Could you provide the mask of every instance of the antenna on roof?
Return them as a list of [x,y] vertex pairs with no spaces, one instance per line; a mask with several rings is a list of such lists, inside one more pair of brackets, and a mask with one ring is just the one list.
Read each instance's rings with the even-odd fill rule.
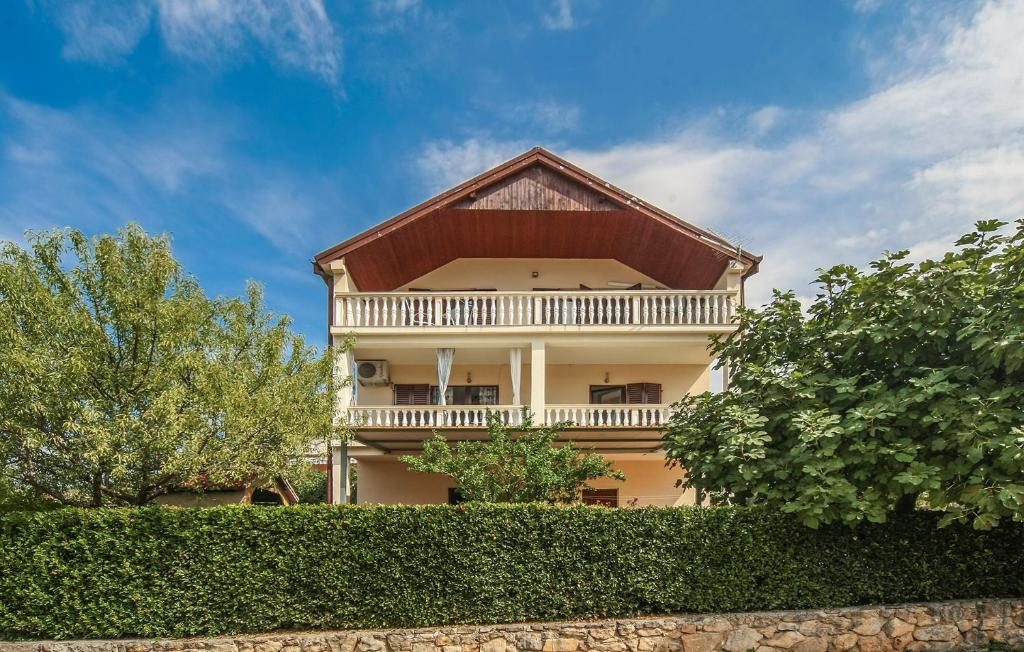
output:
[[735,256],[734,261],[737,263],[741,263],[742,259],[743,246],[742,245],[743,239],[739,237],[734,237],[722,233],[714,229],[704,227],[705,231],[719,238],[726,244],[735,250]]

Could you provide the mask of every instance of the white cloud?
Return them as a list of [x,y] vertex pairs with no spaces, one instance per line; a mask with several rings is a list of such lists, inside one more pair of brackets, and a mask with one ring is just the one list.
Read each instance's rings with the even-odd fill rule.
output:
[[571,30],[576,26],[576,22],[574,18],[572,4],[571,0],[553,0],[549,9],[542,17],[542,24],[547,29],[555,31]]
[[497,117],[518,127],[532,128],[547,134],[558,134],[576,129],[580,121],[581,111],[575,104],[567,103],[552,99],[543,99],[513,102],[495,102],[489,99],[483,99],[478,102],[493,111]]
[[[133,50],[149,31],[154,20],[167,48],[177,56],[193,61],[221,65],[248,57],[252,48],[266,52],[282,66],[314,74],[331,84],[336,84],[342,68],[341,39],[334,29],[321,0],[139,0],[118,4],[91,0],[81,4],[56,1],[44,4],[66,36],[64,56],[69,59],[108,63],[120,61]],[[407,5],[409,0],[396,0]]]
[[239,154],[238,145],[249,130],[229,115],[179,107],[150,115],[113,118],[86,108],[56,109],[20,100],[0,92],[0,116],[8,125],[0,151],[0,233],[16,233],[28,228],[47,228],[72,224],[85,230],[110,231],[128,221],[137,221],[157,231],[186,227],[181,218],[190,217],[189,229],[201,229],[218,220],[229,219],[267,239],[283,252],[305,256],[319,247],[316,230],[337,200],[337,191],[326,175],[310,175],[284,170]]
[[56,21],[67,38],[61,53],[66,59],[105,62],[116,62],[135,49],[139,42],[149,29],[153,7],[145,2],[123,4],[96,0],[85,0],[81,2],[52,4]]
[[470,138],[460,143],[441,141],[428,144],[416,161],[417,168],[421,175],[428,180],[431,190],[441,190],[466,180],[479,173],[519,154],[531,146],[522,142],[497,142],[486,139]]
[[[984,3],[968,16],[959,5],[948,13],[928,12],[928,23],[908,22],[907,31],[896,39],[903,56],[864,62],[875,81],[873,90],[855,102],[816,112],[797,107],[765,107],[748,113],[749,130],[740,133],[717,113],[672,133],[602,149],[563,149],[565,157],[687,220],[715,228],[765,257],[761,273],[752,279],[748,295],[754,303],[766,299],[772,286],[805,292],[816,268],[841,262],[863,264],[887,249],[930,253],[946,249],[978,218],[1014,219],[1024,214],[1024,38],[1024,0]],[[521,150],[515,143],[493,142],[480,135],[461,144],[449,142],[428,146],[419,170],[444,185],[478,172],[500,154],[507,157]]]

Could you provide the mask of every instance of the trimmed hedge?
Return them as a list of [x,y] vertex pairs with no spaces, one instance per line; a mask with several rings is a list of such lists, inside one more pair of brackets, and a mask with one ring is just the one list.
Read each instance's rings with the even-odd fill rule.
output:
[[615,510],[595,507],[501,506],[300,506],[288,508],[228,507],[205,509],[62,510],[46,513],[12,513],[0,516],[0,631],[5,638],[173,637],[297,628],[397,627],[641,615],[686,611],[738,611],[969,598],[1024,595],[1024,530],[1018,524],[983,533],[959,526],[937,529],[934,515],[918,514],[888,524],[808,529],[785,515],[761,509],[727,508],[652,508]]

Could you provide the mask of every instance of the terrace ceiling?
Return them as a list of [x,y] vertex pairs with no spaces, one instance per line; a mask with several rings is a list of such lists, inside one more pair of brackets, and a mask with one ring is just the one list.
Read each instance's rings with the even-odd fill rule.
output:
[[[673,289],[711,289],[737,251],[723,239],[659,210],[542,149],[535,148],[503,164],[316,256],[313,270],[326,276],[326,264],[343,257],[348,272],[360,291],[391,291],[457,258],[613,258]],[[760,257],[740,251],[748,275],[756,273]]]

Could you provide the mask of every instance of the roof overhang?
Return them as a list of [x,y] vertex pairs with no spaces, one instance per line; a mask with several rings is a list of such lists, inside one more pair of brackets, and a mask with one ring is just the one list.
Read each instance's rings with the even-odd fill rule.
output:
[[[347,271],[361,291],[391,291],[457,258],[608,258],[617,260],[672,288],[710,289],[734,259],[744,266],[744,277],[756,273],[762,257],[741,250],[718,235],[684,221],[641,200],[541,148],[535,148],[316,255],[313,271],[327,278],[330,262],[344,258]],[[552,173],[582,199],[579,203],[565,199],[526,206],[487,205],[475,200],[486,192],[535,168]]]

